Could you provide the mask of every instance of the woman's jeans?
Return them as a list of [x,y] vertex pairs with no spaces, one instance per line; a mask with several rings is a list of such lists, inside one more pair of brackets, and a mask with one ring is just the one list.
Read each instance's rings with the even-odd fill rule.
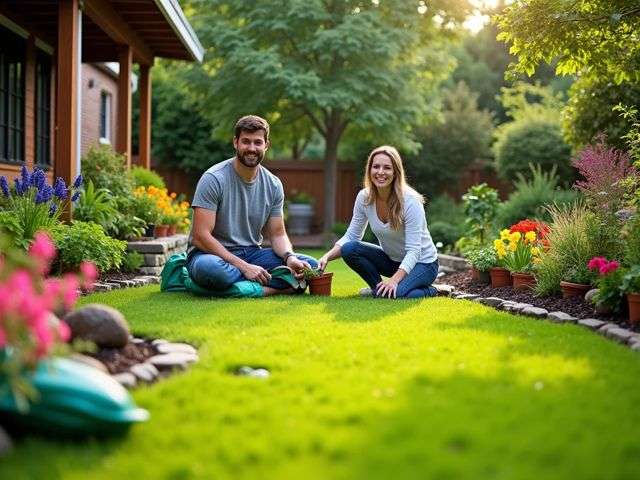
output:
[[[393,260],[379,246],[361,241],[350,241],[341,246],[341,255],[346,264],[362,277],[375,294],[377,284],[382,281],[381,274],[389,278],[398,270],[400,263]],[[417,263],[411,271],[398,285],[396,292],[396,298],[418,298],[436,296],[438,291],[431,285],[437,277],[438,271],[438,260],[430,263]]]
[[[190,278],[201,287],[213,290],[224,290],[230,287],[235,282],[246,280],[238,268],[225,261],[217,255],[210,254],[194,249],[188,256],[186,265]],[[275,267],[284,265],[283,260],[273,252],[271,248],[251,247],[226,247],[229,252],[250,264],[257,265],[269,271]],[[266,286],[281,290],[291,287],[288,283],[281,279],[273,279]],[[296,258],[309,263],[314,269],[318,265],[315,259],[306,255],[296,254]]]

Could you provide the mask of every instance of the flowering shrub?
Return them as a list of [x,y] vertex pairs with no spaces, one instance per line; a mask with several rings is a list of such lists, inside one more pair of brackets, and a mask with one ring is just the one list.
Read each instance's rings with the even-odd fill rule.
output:
[[158,188],[154,186],[147,187],[141,186],[134,190],[135,197],[148,197],[154,200],[156,206],[160,213],[160,217],[159,222],[162,224],[175,225],[182,229],[187,228],[190,223],[189,216],[189,203],[185,201],[178,201],[176,192],[169,194],[166,188]]
[[596,286],[599,290],[594,300],[597,304],[605,306],[615,312],[619,311],[624,293],[621,289],[625,269],[620,267],[620,263],[614,260],[610,261],[603,257],[593,257],[587,264],[590,271],[597,272],[598,276],[595,282]]
[[525,230],[519,222],[510,228],[516,227],[516,230],[505,229],[500,232],[500,238],[494,240],[494,246],[498,259],[498,263],[512,272],[529,272],[533,271],[535,263],[539,261],[539,257],[541,249],[538,234],[535,229]]
[[36,167],[32,173],[23,165],[20,177],[14,180],[14,186],[10,187],[6,177],[0,175],[0,190],[5,201],[6,208],[17,221],[18,231],[13,230],[16,245],[23,248],[27,247],[37,231],[49,229],[59,223],[59,217],[69,201],[74,202],[79,198],[83,179],[81,175],[76,178],[72,186],[68,187],[62,178],[58,177],[53,186],[48,184],[45,173]]
[[38,232],[29,247],[28,255],[19,249],[11,248],[8,238],[0,235],[0,284],[0,350],[0,380],[5,376],[20,408],[26,407],[26,398],[35,394],[23,374],[37,365],[38,361],[49,355],[58,344],[65,342],[69,339],[70,333],[68,326],[51,313],[71,310],[78,298],[78,288],[90,289],[97,272],[93,264],[86,262],[80,266],[80,275],[68,274],[61,278],[46,278],[56,251],[53,243],[46,233]]

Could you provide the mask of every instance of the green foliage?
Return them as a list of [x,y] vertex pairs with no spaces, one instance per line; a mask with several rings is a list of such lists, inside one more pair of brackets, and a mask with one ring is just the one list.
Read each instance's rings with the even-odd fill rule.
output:
[[140,166],[135,166],[130,169],[129,173],[132,178],[134,187],[138,187],[141,186],[145,187],[150,186],[154,186],[160,189],[167,187],[162,177],[156,172],[145,168]]
[[452,198],[447,195],[440,195],[429,201],[426,206],[426,212],[429,231],[434,242],[441,242],[446,250],[453,248],[457,240],[463,235],[465,228],[465,217],[463,205],[455,202]]
[[291,192],[293,193],[289,199],[289,202],[293,204],[305,204],[310,205],[314,203],[314,199],[311,195],[306,192],[302,191]]
[[119,271],[133,273],[137,272],[144,263],[144,255],[138,252],[134,251],[126,251],[124,254],[121,266]]
[[599,276],[596,281],[596,285],[599,290],[594,298],[594,302],[599,305],[606,306],[614,312],[619,312],[622,305],[624,294],[621,288],[623,277],[626,271],[624,268],[621,267],[604,275]]
[[559,206],[571,203],[578,198],[578,193],[574,190],[558,189],[558,180],[554,165],[549,172],[544,172],[540,166],[534,167],[530,164],[530,179],[525,178],[522,174],[518,173],[514,191],[509,195],[508,199],[499,206],[494,220],[498,228],[505,228],[525,218],[539,219],[545,221],[550,221],[549,212],[546,207],[554,204]]
[[631,267],[626,271],[622,279],[621,290],[625,293],[640,293],[640,265],[635,265]]
[[420,153],[413,155],[405,155],[406,168],[411,177],[411,182],[417,190],[432,196],[441,192],[448,186],[456,183],[461,175],[473,161],[490,157],[491,153],[490,146],[493,128],[491,116],[488,112],[479,110],[477,104],[478,95],[471,92],[465,84],[461,82],[453,88],[444,92],[442,118],[438,123],[417,128],[416,136],[421,145]]
[[472,186],[462,197],[466,218],[465,223],[466,229],[465,236],[475,237],[480,245],[487,243],[489,233],[492,227],[493,221],[500,202],[498,196],[498,191],[490,187],[485,183]]
[[495,250],[492,246],[484,246],[484,247],[472,249],[465,253],[465,257],[474,268],[481,272],[486,272],[491,268],[497,266],[498,262]]
[[132,193],[133,185],[131,178],[127,173],[126,160],[124,156],[117,153],[108,145],[101,145],[91,147],[82,159],[81,166],[85,181],[91,180],[97,189],[106,189],[115,196],[129,197]]
[[634,265],[640,265],[640,213],[636,213],[633,218],[626,222],[623,229],[624,255],[623,254],[624,263],[629,266]]
[[122,262],[126,246],[126,242],[108,237],[100,225],[90,222],[75,221],[70,225],[58,224],[52,231],[52,236],[58,252],[57,262],[61,271],[68,271],[77,270],[83,261],[92,261],[102,273],[119,268]]
[[93,222],[102,226],[106,231],[113,226],[114,221],[118,216],[118,212],[116,209],[116,203],[108,189],[104,188],[95,188],[92,180],[88,180],[85,184],[83,193],[74,207],[73,214],[74,219],[86,222]]
[[146,194],[135,194],[131,200],[130,208],[130,212],[133,216],[141,219],[148,225],[156,225],[162,223],[162,213],[155,198]]
[[5,211],[0,211],[0,231],[6,237],[10,240],[13,246],[26,250],[29,244],[29,241],[25,239],[24,232],[21,224],[13,212]]

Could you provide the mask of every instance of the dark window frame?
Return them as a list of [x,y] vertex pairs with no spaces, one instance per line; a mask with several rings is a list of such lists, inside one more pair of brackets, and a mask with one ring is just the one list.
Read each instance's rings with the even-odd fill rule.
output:
[[8,29],[0,25],[0,162],[5,163],[23,165],[25,161],[25,92],[26,40]]
[[99,138],[101,143],[107,143],[111,144],[111,139],[112,133],[111,128],[113,104],[112,93],[106,90],[102,90],[100,94],[99,121]]
[[51,86],[52,56],[43,51],[38,50],[36,57],[36,78],[35,101],[35,132],[34,136],[35,144],[35,164],[44,169],[52,168],[51,142]]

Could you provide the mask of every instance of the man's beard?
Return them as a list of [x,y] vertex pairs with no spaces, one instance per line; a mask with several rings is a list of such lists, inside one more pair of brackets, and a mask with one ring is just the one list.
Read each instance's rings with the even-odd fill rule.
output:
[[247,167],[252,168],[257,166],[263,161],[264,157],[264,153],[256,152],[253,159],[246,158],[251,154],[246,152],[243,154],[237,153],[237,157],[242,164]]

